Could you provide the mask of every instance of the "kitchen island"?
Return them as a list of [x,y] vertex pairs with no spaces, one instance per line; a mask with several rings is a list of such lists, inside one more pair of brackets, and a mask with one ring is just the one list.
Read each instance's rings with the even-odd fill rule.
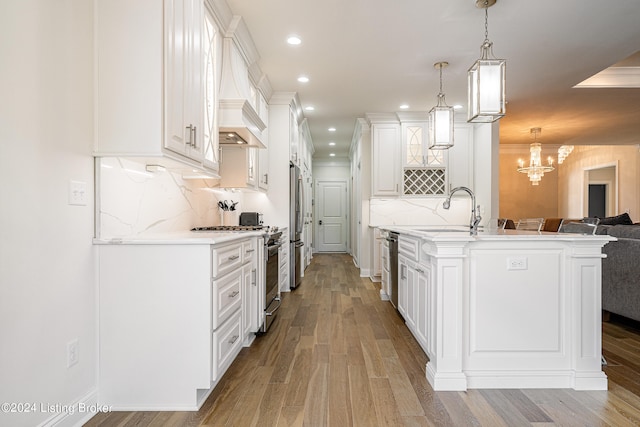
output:
[[609,236],[503,230],[480,231],[477,236],[471,236],[468,227],[387,226],[380,229],[399,232],[398,283],[398,310],[429,358],[426,368],[426,376],[434,390],[465,390],[469,388],[572,388],[578,390],[607,390],[607,378],[601,368],[601,272],[602,246],[614,239]]

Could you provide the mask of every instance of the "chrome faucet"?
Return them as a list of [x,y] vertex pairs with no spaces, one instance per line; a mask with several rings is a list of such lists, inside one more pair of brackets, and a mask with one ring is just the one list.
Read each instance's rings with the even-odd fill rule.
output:
[[480,209],[480,205],[476,205],[476,201],[474,193],[469,188],[462,186],[454,188],[449,194],[443,203],[443,208],[448,210],[450,207],[450,202],[452,195],[456,192],[461,190],[466,192],[470,195],[472,203],[470,225],[470,235],[477,235],[478,229],[479,224],[482,219],[479,213]]

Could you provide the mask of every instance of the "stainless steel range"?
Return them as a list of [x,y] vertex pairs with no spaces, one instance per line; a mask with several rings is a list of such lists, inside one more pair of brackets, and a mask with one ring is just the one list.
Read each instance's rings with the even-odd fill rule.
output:
[[277,310],[280,308],[281,300],[279,292],[279,282],[278,278],[279,268],[279,258],[280,248],[283,243],[281,240],[282,233],[276,229],[269,232],[265,235],[265,306],[265,317],[262,332],[266,332],[269,328],[275,319]]

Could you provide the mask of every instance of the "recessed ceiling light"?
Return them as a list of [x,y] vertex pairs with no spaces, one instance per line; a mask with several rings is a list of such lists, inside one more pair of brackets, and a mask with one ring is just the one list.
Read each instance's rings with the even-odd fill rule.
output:
[[337,144],[334,142],[329,142],[328,146],[329,145],[330,146],[334,146]]
[[316,109],[312,106],[308,106],[304,108],[306,111],[313,111]]
[[301,38],[295,35],[290,35],[287,39],[287,43],[291,45],[297,45],[301,44]]
[[306,83],[309,82],[309,78],[306,76],[302,76],[298,77],[297,81],[302,83]]
[[328,131],[331,132],[335,132],[336,130],[336,128],[332,127],[328,128]]
[[463,107],[462,105],[458,104],[457,104],[452,107],[455,109],[462,109]]
[[401,109],[408,109],[409,107],[409,105],[407,104],[403,104],[398,107]]
[[329,156],[334,157],[335,157],[335,153],[330,153]]

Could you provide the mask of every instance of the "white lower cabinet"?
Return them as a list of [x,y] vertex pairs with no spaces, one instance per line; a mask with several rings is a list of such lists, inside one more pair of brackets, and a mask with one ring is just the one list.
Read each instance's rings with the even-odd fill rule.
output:
[[399,239],[399,252],[398,267],[399,271],[398,310],[404,318],[406,324],[426,352],[429,345],[429,340],[433,335],[429,330],[429,315],[432,311],[434,298],[433,292],[433,270],[428,260],[419,260],[419,240],[406,236],[401,235]]
[[242,337],[243,335],[242,326],[241,311],[236,311],[225,324],[212,333],[212,380],[216,381],[221,377],[240,351],[243,343]]
[[243,270],[245,269],[240,268],[229,273],[221,278],[212,281],[213,312],[212,327],[214,330],[224,323],[228,318],[242,306],[242,297],[241,290],[243,286]]
[[260,289],[264,290],[264,275],[260,268],[263,237],[242,237],[223,244],[124,244],[99,246],[99,404],[111,406],[115,410],[197,410],[238,354],[243,346],[251,343],[260,324]]

